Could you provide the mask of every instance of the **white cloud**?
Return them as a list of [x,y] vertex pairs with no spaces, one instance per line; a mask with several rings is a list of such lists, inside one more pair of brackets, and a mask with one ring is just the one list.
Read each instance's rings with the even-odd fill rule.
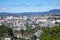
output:
[[21,7],[21,6],[25,7],[29,7],[29,5],[27,4],[21,4],[17,3],[10,6],[13,7]]
[[39,7],[43,6],[43,4],[38,4],[35,6]]
[[8,9],[9,8],[1,7],[0,6],[0,11],[7,11]]

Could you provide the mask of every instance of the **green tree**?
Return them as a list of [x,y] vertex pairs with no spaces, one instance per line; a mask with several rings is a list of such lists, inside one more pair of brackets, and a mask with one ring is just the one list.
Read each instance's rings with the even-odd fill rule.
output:
[[43,32],[40,36],[39,38],[42,40],[60,40],[60,26],[57,26],[53,27],[49,27],[41,29],[43,30]]
[[1,27],[0,25],[0,36],[3,36],[4,34],[8,34],[9,36],[13,36],[13,32],[12,29],[6,26],[2,25]]

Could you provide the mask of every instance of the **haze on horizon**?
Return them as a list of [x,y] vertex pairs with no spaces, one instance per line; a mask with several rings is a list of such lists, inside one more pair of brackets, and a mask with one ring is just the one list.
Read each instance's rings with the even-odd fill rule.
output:
[[10,12],[15,13],[28,12],[40,12],[47,11],[53,9],[60,9],[60,0],[0,0],[0,12]]

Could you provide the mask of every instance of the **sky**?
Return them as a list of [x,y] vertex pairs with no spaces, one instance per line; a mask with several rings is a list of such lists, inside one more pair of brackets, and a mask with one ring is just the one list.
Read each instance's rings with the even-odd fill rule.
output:
[[0,12],[8,12],[15,13],[28,12],[41,12],[48,11],[52,9],[60,9],[60,0],[0,0]]

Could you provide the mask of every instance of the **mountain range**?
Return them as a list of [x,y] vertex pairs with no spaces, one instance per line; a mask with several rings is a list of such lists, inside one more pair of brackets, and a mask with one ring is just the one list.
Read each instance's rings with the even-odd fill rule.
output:
[[55,14],[60,15],[60,9],[54,9],[44,12],[28,12],[18,13],[14,13],[4,12],[0,12],[0,16],[8,16],[12,15],[17,16],[28,15],[42,15],[51,14]]

